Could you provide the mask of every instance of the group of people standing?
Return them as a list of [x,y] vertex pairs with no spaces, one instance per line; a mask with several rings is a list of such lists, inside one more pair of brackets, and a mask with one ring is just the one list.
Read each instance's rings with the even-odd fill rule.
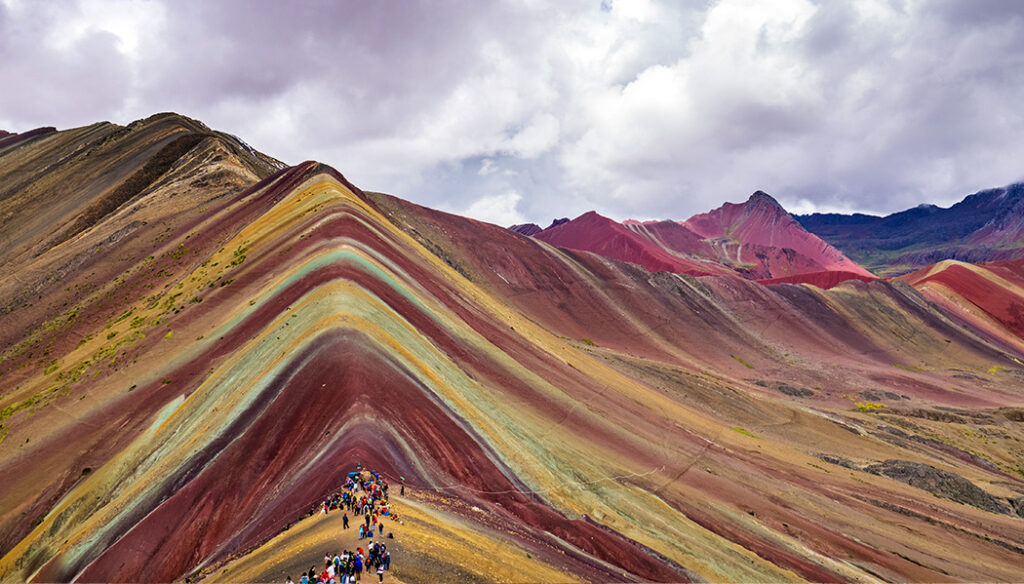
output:
[[[362,546],[353,551],[347,550],[340,554],[324,554],[324,569],[318,572],[314,565],[300,579],[300,584],[346,584],[358,581],[363,572],[376,572],[379,582],[383,582],[385,572],[390,570],[391,556],[384,541],[373,542],[374,532],[383,538],[384,530],[383,517],[388,517],[390,521],[397,522],[399,518],[393,512],[388,501],[389,484],[379,473],[362,470],[358,464],[359,470],[350,473],[343,488],[320,505],[319,515],[326,515],[332,510],[342,510],[343,529],[349,529],[349,512],[364,519],[359,524],[359,539],[371,538],[364,553]],[[289,576],[285,584],[296,584]],[[386,539],[393,539],[393,533],[389,532]],[[404,495],[404,483],[402,489]]]
[[[359,581],[361,574],[365,572],[371,573],[376,572],[379,582],[383,582],[385,571],[390,570],[391,557],[384,544],[371,541],[366,552],[360,547],[353,551],[346,550],[341,554],[325,554],[324,561],[324,568],[318,573],[316,566],[311,566],[308,572],[303,574],[300,580],[300,584],[346,584]],[[294,584],[290,577],[285,584]]]

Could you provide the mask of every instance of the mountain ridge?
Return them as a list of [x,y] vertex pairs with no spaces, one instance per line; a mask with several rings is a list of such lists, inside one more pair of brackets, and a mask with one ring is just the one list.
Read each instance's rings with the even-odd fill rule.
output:
[[889,275],[905,273],[945,259],[956,259],[975,262],[1014,259],[1024,256],[1018,244],[1024,232],[1024,183],[1015,183],[1005,187],[981,190],[946,208],[929,205],[922,205],[882,217],[867,215],[818,214],[795,216],[803,226],[875,271]]
[[[509,227],[512,231],[564,247],[589,251],[614,259],[636,263],[652,271],[665,271],[695,275],[720,275],[731,272],[756,280],[798,282],[800,274],[807,274],[803,281],[834,285],[848,278],[871,279],[875,276],[848,259],[836,249],[802,228],[776,200],[762,191],[756,191],[743,203],[728,203],[707,213],[696,215],[685,221],[659,220],[643,221],[627,220],[620,223],[590,211],[570,221],[555,221],[546,230],[532,224]],[[824,271],[832,271],[837,274],[823,279],[812,275]]]
[[[356,461],[408,486],[409,498],[395,496],[394,540],[388,540],[397,580],[516,578],[524,558],[572,581],[939,580],[1011,580],[1024,542],[1015,503],[1024,496],[1017,417],[1024,387],[1019,334],[993,317],[1006,306],[975,297],[986,309],[953,314],[928,301],[933,282],[847,281],[832,289],[785,283],[765,286],[733,272],[701,277],[650,270],[355,187],[337,169],[312,161],[281,169],[230,140],[202,138],[145,187],[58,245],[44,244],[147,165],[178,134],[171,119],[158,119],[101,142],[110,128],[70,131],[28,142],[0,155],[0,182],[30,233],[7,232],[0,263],[15,276],[0,282],[0,475],[0,581],[216,580],[227,572],[249,581],[270,581],[320,560],[321,542],[307,525],[331,527],[330,519],[302,516],[340,486]],[[67,186],[68,210],[24,203],[35,191],[25,176]],[[648,236],[620,223],[614,231],[626,244]],[[491,541],[510,551],[481,558],[480,543]],[[657,227],[696,243],[675,222]],[[89,156],[69,157],[82,142],[95,143]],[[951,484],[975,495],[954,500]],[[587,221],[609,226],[596,212]]]

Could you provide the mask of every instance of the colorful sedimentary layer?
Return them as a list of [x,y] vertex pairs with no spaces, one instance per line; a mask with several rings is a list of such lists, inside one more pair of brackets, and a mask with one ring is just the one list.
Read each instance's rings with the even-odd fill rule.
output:
[[1018,351],[1024,348],[1024,260],[1014,260],[986,263],[975,265],[948,259],[933,266],[898,278],[913,285],[929,300],[958,318],[973,329],[984,333],[992,342],[1004,344]]
[[[935,306],[907,282],[847,280],[830,289],[783,283],[767,286],[730,274],[700,277],[644,269],[357,188],[331,168],[309,162],[285,169],[234,139],[177,116],[161,116],[122,128],[106,125],[55,133],[0,153],[0,206],[26,231],[2,232],[0,266],[17,276],[1,282],[0,471],[0,581],[272,580],[318,559],[337,527],[336,518],[295,520],[339,485],[357,460],[410,485],[393,545],[398,580],[765,581],[1014,580],[1024,557],[1024,368],[1017,348]],[[49,196],[66,205],[32,205],[32,199]]]
[[792,284],[809,284],[824,289],[828,289],[848,280],[856,280],[869,282],[878,278],[871,276],[866,276],[860,273],[835,270],[822,271],[805,273],[793,275],[759,280],[759,283],[768,285],[773,284],[787,283]]

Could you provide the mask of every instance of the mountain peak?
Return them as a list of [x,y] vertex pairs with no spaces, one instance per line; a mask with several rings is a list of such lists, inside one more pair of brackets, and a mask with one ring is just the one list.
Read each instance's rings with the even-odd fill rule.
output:
[[525,223],[523,224],[517,224],[507,227],[508,230],[518,233],[522,235],[531,236],[538,233],[543,230],[540,226],[534,223]]
[[748,205],[761,203],[770,205],[783,210],[785,209],[770,195],[761,190],[757,190],[748,198],[747,203]]
[[774,248],[787,248],[803,256],[823,270],[834,270],[845,271],[872,278],[871,274],[858,265],[850,261],[840,252],[803,228],[774,198],[762,191],[755,191],[744,204],[726,204],[707,213],[695,215],[686,221],[685,225],[696,233],[707,239],[722,239],[744,245],[759,245]]

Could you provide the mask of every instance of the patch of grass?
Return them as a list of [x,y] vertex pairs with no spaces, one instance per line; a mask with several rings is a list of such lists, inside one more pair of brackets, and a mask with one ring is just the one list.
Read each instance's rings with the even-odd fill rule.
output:
[[167,297],[162,305],[165,310],[169,310],[173,309],[176,302],[177,297],[181,296],[183,293],[177,293]]
[[991,367],[988,371],[989,374],[994,374],[1000,371],[1005,370],[1005,367],[996,365],[996,366]]
[[739,357],[734,355],[730,355],[731,359],[732,358],[743,365],[749,369],[754,369],[754,367]]
[[857,407],[858,411],[870,411],[888,407],[884,404],[874,403],[867,401],[861,402],[857,401],[859,402],[855,402],[855,406]]
[[241,265],[245,261],[246,257],[245,253],[249,250],[248,246],[239,246],[233,253],[234,259],[230,263],[231,266],[236,266]]
[[19,403],[10,405],[0,410],[0,420],[13,416],[17,412],[30,407],[42,401],[44,397],[43,394],[37,394]]
[[732,430],[743,435],[756,439],[760,439],[760,437],[748,431],[741,427],[737,426],[732,428]]
[[897,363],[893,363],[894,367],[910,372],[921,372],[921,373],[925,372],[924,370],[915,366],[905,366],[901,364]]
[[184,243],[179,243],[179,246],[173,251],[167,253],[168,256],[176,260],[180,259],[190,251],[189,248],[185,247]]
[[169,339],[173,337],[173,331],[168,331],[165,336],[165,338]]
[[584,337],[583,339],[582,337],[582,342],[590,346],[596,346],[596,345],[591,339]]
[[118,318],[111,323],[111,324],[115,324],[124,320],[130,316],[133,312],[133,310],[129,310],[123,314]]

